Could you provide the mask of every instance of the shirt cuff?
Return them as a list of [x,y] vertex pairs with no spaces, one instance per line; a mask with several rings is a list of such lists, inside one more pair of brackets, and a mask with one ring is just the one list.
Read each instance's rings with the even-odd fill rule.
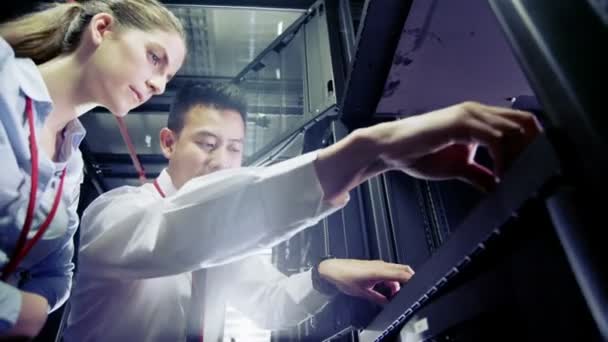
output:
[[302,305],[309,314],[314,314],[324,307],[334,297],[328,296],[317,291],[313,288],[311,275],[311,271],[309,269],[308,271],[299,273],[291,276],[291,278],[297,278],[297,280],[289,282],[289,285],[286,290],[297,305]]
[[0,282],[0,335],[1,335],[11,329],[17,322],[21,310],[22,302],[22,296],[20,291],[16,288],[3,282]]

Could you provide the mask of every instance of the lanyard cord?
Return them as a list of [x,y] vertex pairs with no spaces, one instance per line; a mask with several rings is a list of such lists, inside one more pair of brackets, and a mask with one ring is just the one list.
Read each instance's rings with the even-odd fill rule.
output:
[[157,191],[161,196],[163,198],[167,197],[166,196],[164,192],[158,183],[158,179],[155,179],[153,183]]
[[146,183],[145,171],[137,155],[136,151],[129,134],[127,128],[126,123],[122,117],[115,116],[119,127],[119,130],[127,147],[129,155],[136,170],[138,174],[141,185]]
[[27,237],[31,228],[33,220],[36,201],[38,180],[39,176],[38,159],[38,148],[36,141],[33,112],[32,101],[29,97],[26,97],[26,112],[30,134],[29,139],[31,162],[31,178],[30,193],[26,215],[16,247],[10,260],[4,268],[2,272],[1,280],[5,281],[16,269],[19,264],[25,257],[45,232],[55,216],[61,197],[66,171],[65,167],[60,177],[60,181],[56,195],[50,212],[32,239],[27,242]]

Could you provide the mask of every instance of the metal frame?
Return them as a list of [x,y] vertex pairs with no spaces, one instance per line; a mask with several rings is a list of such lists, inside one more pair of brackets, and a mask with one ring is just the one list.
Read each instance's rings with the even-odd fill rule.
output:
[[409,0],[392,1],[388,0],[366,1],[363,13],[363,18],[359,26],[352,65],[346,82],[345,91],[340,105],[342,113],[341,119],[351,130],[366,125],[372,118],[382,94],[386,80],[392,64],[393,57],[399,42],[402,29],[413,1]]
[[[597,229],[597,222],[604,222],[604,209],[596,201],[608,191],[605,178],[608,173],[608,154],[604,153],[608,145],[608,120],[605,114],[605,87],[597,86],[598,73],[605,69],[608,58],[608,27],[588,1],[570,0],[551,5],[528,0],[508,1],[489,0],[491,5],[547,115],[547,132],[559,150],[560,156],[564,162],[564,170],[573,186],[564,188],[548,202],[555,226],[577,279],[597,324],[604,338],[608,339],[608,275],[605,269],[605,262],[608,258],[601,229]],[[575,25],[566,24],[576,18]]]
[[256,70],[260,66],[261,62],[266,55],[273,51],[279,51],[291,41],[296,36],[299,31],[311,18],[314,14],[309,10],[294,22],[287,28],[286,28],[282,34],[278,36],[232,79],[233,82],[238,84],[244,80],[246,74],[252,70]]
[[[291,128],[271,141],[268,145],[252,155],[242,164],[248,166],[267,164],[280,155],[282,148],[278,152],[276,147],[280,146],[290,139],[299,134],[304,132],[319,122],[325,119],[326,117],[337,116],[337,106],[332,106],[325,111],[314,117],[310,118],[304,118]],[[284,145],[286,148],[288,145]]]
[[512,166],[511,170],[505,175],[500,185],[478,206],[473,211],[445,244],[417,271],[417,275],[408,282],[406,291],[401,291],[367,327],[360,335],[360,342],[379,341],[407,320],[453,278],[469,264],[471,260],[485,250],[486,243],[501,233],[501,228],[509,219],[528,199],[541,191],[555,176],[560,164],[551,146],[545,137],[539,137],[520,157]]
[[396,262],[396,258],[393,234],[392,233],[392,224],[388,213],[385,186],[385,175],[380,175],[370,179],[364,184],[361,185],[364,205],[363,209],[366,215],[370,248],[370,256],[374,259],[381,259],[388,262]]
[[420,184],[423,182],[400,172],[387,172],[385,185],[387,197],[387,207],[388,215],[392,224],[392,234],[394,239],[396,263],[407,264],[416,269],[431,256],[432,252],[436,249],[431,232],[433,228],[428,217],[427,208],[426,204],[427,200],[421,190]]
[[[555,6],[529,0],[507,1],[490,0],[490,3],[509,41],[548,117],[549,136],[555,143],[563,146],[565,141],[573,147],[572,153],[565,155],[566,148],[560,149],[561,158],[569,158],[576,168],[575,174],[587,180],[591,185],[603,179],[608,169],[608,154],[596,152],[605,150],[608,145],[608,120],[605,114],[605,93],[603,88],[596,86],[598,72],[605,69],[605,64],[608,59],[608,47],[602,43],[608,41],[608,29],[599,16],[595,14],[587,1],[567,0]],[[573,18],[577,18],[576,25],[564,25]]]
[[[338,11],[339,9],[339,14],[340,36],[342,41],[344,60],[349,68],[353,59],[353,55],[355,47],[355,34],[353,24],[353,19],[350,5],[349,0],[339,0]],[[347,71],[344,75],[348,75]],[[340,91],[339,94],[343,94]]]

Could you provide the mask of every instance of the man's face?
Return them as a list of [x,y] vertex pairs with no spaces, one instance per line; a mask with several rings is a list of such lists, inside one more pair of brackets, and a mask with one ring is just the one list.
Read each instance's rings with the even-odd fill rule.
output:
[[242,162],[245,131],[245,125],[241,116],[237,111],[220,109],[210,106],[195,106],[190,109],[186,115],[183,129],[178,136],[172,135],[174,139],[172,147],[165,154],[169,160],[169,172],[175,187],[179,189],[184,183],[195,177],[209,174],[213,172],[225,169],[240,167]]

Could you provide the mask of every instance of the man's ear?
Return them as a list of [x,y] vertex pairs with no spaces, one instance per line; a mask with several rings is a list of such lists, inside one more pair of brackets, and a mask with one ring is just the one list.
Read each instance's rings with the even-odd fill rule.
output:
[[97,14],[92,17],[84,33],[84,37],[88,42],[94,46],[99,46],[111,33],[115,33],[116,30],[115,25],[115,21],[114,17],[110,14],[101,12]]
[[175,146],[177,142],[177,135],[170,129],[165,127],[160,130],[160,144],[164,157],[170,160],[175,150]]

